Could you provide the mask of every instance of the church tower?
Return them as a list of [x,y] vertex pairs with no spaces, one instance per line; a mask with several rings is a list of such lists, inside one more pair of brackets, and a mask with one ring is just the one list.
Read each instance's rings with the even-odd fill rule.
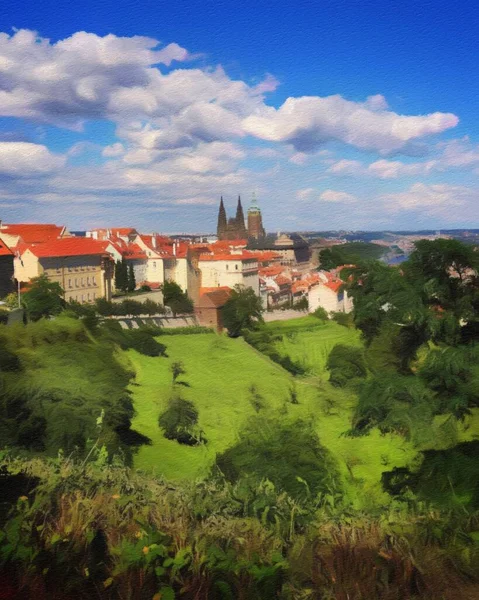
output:
[[254,193],[253,194],[252,200],[248,210],[248,237],[253,238],[257,240],[265,237],[265,231],[263,227],[262,220],[262,216],[261,211],[257,203],[256,197]]
[[227,227],[227,220],[226,213],[222,196],[221,198],[220,205],[218,214],[217,229],[217,236],[219,240],[223,239],[226,233]]
[[245,219],[240,196],[238,196],[238,202],[235,221],[236,221],[236,233],[238,239],[244,239],[247,237],[247,233],[245,223]]

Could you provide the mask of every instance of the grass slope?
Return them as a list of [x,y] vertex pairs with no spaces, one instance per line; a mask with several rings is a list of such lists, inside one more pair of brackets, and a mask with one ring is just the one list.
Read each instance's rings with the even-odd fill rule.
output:
[[296,327],[292,329],[288,328],[287,324],[293,325],[293,322],[285,321],[280,324],[272,322],[268,325],[268,329],[275,333],[284,334],[282,341],[276,343],[276,348],[280,354],[284,356],[289,355],[292,360],[299,363],[311,373],[319,377],[324,377],[326,374],[325,367],[328,356],[334,346],[339,343],[348,345],[361,346],[360,335],[356,329],[349,329],[331,321],[323,324],[314,317],[309,316],[295,320],[301,321],[303,325],[294,323]]
[[[334,388],[328,383],[324,367],[325,357],[336,342],[360,344],[357,333],[331,322],[309,331],[309,320],[294,342],[285,342],[285,351],[309,352],[308,360],[316,376],[295,379],[280,367],[249,346],[242,340],[212,335],[172,336],[161,340],[167,347],[168,358],[149,358],[130,351],[130,357],[136,369],[138,386],[134,388],[135,407],[137,411],[132,427],[152,439],[152,446],[141,446],[135,458],[135,467],[162,475],[174,480],[205,477],[214,463],[215,455],[234,444],[245,420],[255,412],[249,400],[249,388],[254,383],[267,402],[269,410],[280,410],[286,419],[306,418],[313,420],[321,441],[334,455],[338,461],[347,496],[358,507],[378,506],[389,501],[389,497],[381,491],[380,480],[382,471],[411,463],[417,452],[400,436],[381,436],[377,431],[364,438],[345,438],[344,433],[350,429],[355,397],[348,393]],[[171,389],[170,364],[178,359],[184,363],[187,373],[181,378],[191,386],[181,388],[185,398],[192,400],[199,410],[199,422],[208,441],[207,446],[189,447],[165,439],[158,425],[158,416],[166,406]],[[286,404],[292,382],[296,381],[299,405]]]

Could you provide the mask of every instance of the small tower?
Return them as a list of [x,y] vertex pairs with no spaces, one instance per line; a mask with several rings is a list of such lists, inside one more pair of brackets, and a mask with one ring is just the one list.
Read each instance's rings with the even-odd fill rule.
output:
[[226,213],[222,197],[221,197],[218,215],[217,228],[217,236],[219,240],[225,239],[224,237],[226,233],[227,229],[227,220]]
[[263,227],[261,211],[257,203],[255,193],[253,193],[252,200],[250,205],[248,209],[248,238],[260,239],[265,237],[265,231]]

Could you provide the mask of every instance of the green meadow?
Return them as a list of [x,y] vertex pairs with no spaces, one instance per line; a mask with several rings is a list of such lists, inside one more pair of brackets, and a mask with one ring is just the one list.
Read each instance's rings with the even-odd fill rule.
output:
[[[380,485],[381,473],[394,467],[411,464],[418,452],[400,435],[381,436],[377,430],[364,437],[349,437],[344,434],[351,428],[351,417],[357,400],[351,392],[334,388],[329,384],[325,364],[329,352],[336,343],[360,344],[358,332],[331,322],[317,325],[318,321],[306,316],[301,326],[296,322],[271,323],[271,328],[286,331],[291,324],[296,332],[292,338],[286,334],[279,344],[281,351],[308,364],[311,376],[295,378],[282,368],[248,345],[242,338],[234,339],[214,334],[184,335],[161,337],[161,342],[166,345],[168,357],[150,358],[130,351],[129,355],[136,371],[136,384],[132,387],[136,414],[131,427],[151,439],[151,445],[140,446],[135,457],[135,468],[174,480],[204,478],[214,465],[215,456],[238,441],[244,422],[256,413],[250,399],[250,387],[254,384],[266,402],[265,411],[279,412],[284,419],[311,419],[321,442],[336,457],[343,482],[343,489],[355,507],[364,508],[379,506],[391,500]],[[178,386],[184,398],[193,401],[199,412],[199,424],[207,440],[205,445],[190,447],[164,438],[158,424],[158,416],[165,409],[172,390],[171,363],[181,360],[187,373],[179,378],[188,385]],[[292,387],[296,390],[299,404],[293,405],[289,400]]]

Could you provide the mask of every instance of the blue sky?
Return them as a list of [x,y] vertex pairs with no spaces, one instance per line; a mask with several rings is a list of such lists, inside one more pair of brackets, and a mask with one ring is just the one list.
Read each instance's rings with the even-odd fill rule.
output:
[[213,231],[220,194],[232,211],[239,193],[247,204],[254,190],[258,196],[267,230],[279,230],[479,227],[479,150],[477,68],[479,7],[437,2],[241,2],[175,1],[109,2],[16,2],[6,0],[0,9],[0,215],[4,221],[61,221],[73,230],[104,225],[133,225],[141,229],[169,232]]

